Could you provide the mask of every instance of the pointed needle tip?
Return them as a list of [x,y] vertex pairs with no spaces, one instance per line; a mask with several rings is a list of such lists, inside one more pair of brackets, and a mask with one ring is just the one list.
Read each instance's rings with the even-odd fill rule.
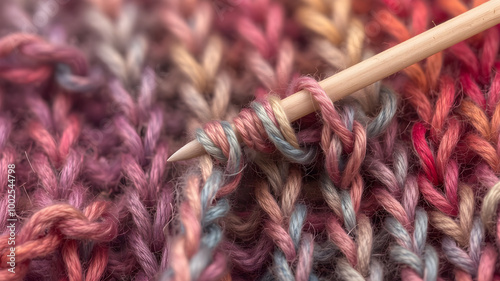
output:
[[195,157],[200,156],[206,153],[202,146],[195,140],[193,140],[185,145],[179,149],[174,153],[167,159],[167,162],[173,162],[191,159]]
[[170,156],[167,160],[167,162],[174,162],[178,161],[178,160],[175,153],[174,154]]

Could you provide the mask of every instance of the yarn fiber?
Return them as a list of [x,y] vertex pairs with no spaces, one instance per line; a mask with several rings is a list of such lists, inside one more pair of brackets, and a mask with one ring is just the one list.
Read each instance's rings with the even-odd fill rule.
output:
[[[25,0],[0,2],[0,254],[0,280],[160,280],[164,281],[255,280],[468,280],[487,281],[500,280],[498,257],[500,249],[500,93],[499,26],[487,30],[334,103],[317,82],[485,2],[481,0],[252,0],[85,0]],[[317,111],[291,123],[279,101],[302,89],[310,93]],[[208,154],[195,159],[173,163],[166,162],[169,156],[192,138],[201,143]]]

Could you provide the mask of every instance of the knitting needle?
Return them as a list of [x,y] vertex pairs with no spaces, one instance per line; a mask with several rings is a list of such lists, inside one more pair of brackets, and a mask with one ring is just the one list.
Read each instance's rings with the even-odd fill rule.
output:
[[[389,76],[411,65],[500,23],[500,0],[492,0],[447,21],[429,30],[411,38],[393,47],[319,82],[319,84],[333,101],[339,100],[352,93]],[[292,122],[318,109],[310,94],[306,91],[300,91],[280,101],[289,121]],[[172,162],[190,159],[207,153],[198,141],[194,140],[184,146],[172,155],[167,161]],[[241,139],[237,131],[236,132],[241,144]]]

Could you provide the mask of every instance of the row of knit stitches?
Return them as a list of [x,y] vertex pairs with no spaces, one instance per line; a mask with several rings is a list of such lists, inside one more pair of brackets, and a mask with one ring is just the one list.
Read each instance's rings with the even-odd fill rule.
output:
[[359,122],[354,120],[354,113],[352,108],[346,106],[341,113],[335,109],[332,102],[313,79],[303,79],[301,87],[308,90],[319,104],[324,124],[321,136],[321,146],[325,156],[325,168],[328,178],[322,186],[322,191],[332,197],[336,197],[335,204],[328,205],[334,213],[326,223],[326,229],[330,240],[340,249],[344,256],[337,260],[335,270],[337,277],[344,280],[353,279],[363,279],[371,275],[372,246],[373,234],[369,218],[361,212],[361,201],[364,185],[360,172],[361,165],[364,159],[366,151],[366,131]]
[[[117,5],[114,9],[115,16],[113,17],[105,12],[91,6],[87,8],[85,15],[85,25],[90,27],[90,31],[96,34],[98,38],[88,38],[91,40],[96,40],[92,52],[106,67],[109,72],[116,78],[128,89],[140,84],[141,74],[141,69],[146,57],[147,42],[145,38],[139,34],[137,23],[137,19],[140,7],[133,5],[127,5]],[[137,91],[139,89],[133,88]]]
[[[286,165],[282,174],[286,176],[286,182],[273,180],[268,182],[258,182],[255,191],[255,199],[265,215],[263,226],[263,230],[276,246],[273,253],[272,266],[267,276],[264,276],[264,280],[303,280],[318,279],[312,272],[314,244],[312,233],[303,233],[303,228],[307,213],[307,209],[305,205],[298,203],[299,198],[302,187],[302,173],[296,166]],[[263,171],[273,172],[280,169],[276,163],[272,163],[269,158],[258,161],[260,167],[264,165],[269,167],[263,167]],[[268,174],[268,178],[275,179],[279,175],[275,175]]]
[[[494,55],[498,50],[498,43],[492,43],[491,38],[499,37],[496,29],[491,29],[467,42],[462,42],[449,49],[444,55],[457,59],[459,65],[454,69],[443,67],[438,55],[428,58],[425,67],[416,64],[405,71],[408,81],[401,91],[415,110],[420,121],[415,124],[411,131],[412,144],[422,166],[417,177],[419,188],[425,200],[437,210],[429,212],[430,223],[444,235],[440,240],[442,253],[453,266],[455,275],[461,278],[478,278],[482,250],[491,246],[484,247],[483,225],[475,213],[475,196],[470,185],[465,183],[468,174],[466,168],[472,163],[477,163],[469,153],[465,153],[467,145],[486,160],[495,171],[497,156],[493,158],[488,155],[497,155],[496,150],[489,142],[491,138],[486,106],[486,99],[479,89],[491,77]],[[402,17],[409,16],[411,26],[407,29],[401,21],[388,10],[380,10],[374,18],[398,41],[404,40],[413,33],[422,32],[429,24],[429,10],[424,2],[416,2],[421,9],[399,11]],[[466,9],[461,2],[446,3],[440,0],[436,7],[452,14],[458,13],[450,7]],[[458,76],[465,93],[465,99],[458,95],[455,84],[450,75]],[[466,133],[471,130],[460,121],[460,119],[472,120],[472,126],[480,132],[481,137],[476,133]],[[480,48],[478,56],[487,61],[479,62],[470,44]],[[454,110],[456,103],[460,103],[458,110]],[[488,148],[493,154],[487,153]],[[492,259],[490,254],[487,259]],[[487,126],[481,126],[486,122]]]
[[[229,210],[229,202],[227,195],[232,193],[239,184],[241,179],[242,159],[242,152],[232,129],[228,122],[222,122],[219,127],[226,138],[226,145],[222,148],[227,164],[224,172],[218,167],[213,164],[208,155],[200,158],[198,170],[186,175],[182,196],[182,201],[179,207],[179,221],[180,227],[178,235],[172,243],[172,252],[170,268],[163,276],[168,280],[217,280],[227,271],[227,264],[226,255],[219,246],[223,238],[222,229],[218,221],[225,216]],[[202,130],[197,134],[205,134]]]
[[[441,144],[441,151],[446,150],[447,153],[438,154],[444,156],[440,181],[436,177],[432,178],[426,164],[435,159],[421,158],[422,169],[415,179],[411,174],[405,182],[401,182],[401,173],[398,169],[402,163],[393,163],[394,171],[400,178],[396,185],[390,182],[381,181],[392,197],[377,196],[378,202],[388,210],[394,218],[386,218],[386,229],[394,237],[396,244],[392,246],[389,255],[393,262],[405,265],[401,270],[400,274],[402,279],[419,278],[427,280],[436,280],[439,268],[439,261],[435,248],[427,244],[428,214],[422,209],[414,209],[419,199],[417,185],[425,200],[439,209],[457,214],[455,207],[458,203],[457,187],[458,183],[458,166],[455,160],[450,159],[454,146],[448,142],[442,140],[444,132],[458,134],[459,126],[455,119],[448,127],[447,118],[454,100],[454,85],[451,79],[445,77],[441,84],[437,86],[437,79],[440,75],[442,64],[442,55],[439,53],[428,58],[425,66],[418,64],[413,65],[402,72],[409,79],[404,83],[404,87],[401,91],[405,100],[413,106],[421,122],[416,124],[412,129],[419,129],[421,141],[416,145],[413,133],[414,147],[418,154],[419,147],[426,147],[428,152],[427,156],[433,157],[434,153],[429,150]],[[404,41],[414,34],[418,34],[426,29],[429,21],[429,9],[423,2],[419,1],[415,3],[419,8],[408,12],[413,13],[410,23],[411,27],[407,29],[401,21],[388,9],[381,9],[375,15],[376,20],[396,42]],[[430,149],[424,134],[430,126],[435,137],[433,144]],[[434,90],[439,92],[436,104],[436,115],[432,113],[432,103]],[[394,149],[394,157],[401,157],[405,155],[406,147]],[[433,186],[439,186],[447,179],[446,196]],[[448,173],[444,175],[449,161],[452,161],[451,168],[455,167],[455,173]],[[371,170],[373,175],[381,174],[372,172],[377,171],[375,164]],[[384,174],[389,174],[390,168]],[[398,12],[403,9],[399,7]]]
[[[303,1],[297,4],[292,4],[295,18],[300,26],[304,28],[306,32],[313,32],[312,36],[308,37],[307,58],[313,60],[316,66],[321,66],[321,73],[331,74],[358,62],[362,59],[364,35],[363,27],[359,21],[351,16],[351,1]],[[334,216],[327,223],[327,231],[331,240],[351,260],[337,259],[335,272],[336,278],[347,279],[370,277],[375,280],[383,278],[377,262],[370,263],[372,238],[371,227],[366,216],[360,215],[361,222],[352,221],[352,215],[356,216],[358,210],[354,211],[349,193],[345,191],[343,203],[336,206],[336,213],[340,218],[350,217],[352,225],[345,232]],[[326,150],[346,144],[348,152],[358,163],[346,169],[354,169],[348,173],[356,173],[364,158],[365,141],[363,136],[365,132],[359,132],[361,125],[357,128],[360,135],[355,136],[358,142],[354,147],[357,151],[353,151],[353,139],[346,127],[350,126],[342,123],[341,118],[331,106],[331,102],[319,93],[319,89],[314,87],[315,83],[306,79],[299,79],[294,81],[292,89],[299,90],[305,88],[310,91],[317,90],[313,94],[316,99],[321,99],[327,108],[322,114],[324,120],[332,113],[330,120],[325,121],[321,141],[322,146],[333,145]],[[275,277],[280,280],[292,280],[290,270],[286,265],[282,250],[274,253]],[[369,110],[378,104],[377,98],[378,90],[373,86],[360,91],[364,96],[361,102],[365,110]],[[348,180],[354,182],[351,194],[355,197],[356,208],[359,208],[363,186],[360,174]],[[310,65],[304,65],[303,58],[298,57],[298,63],[306,72]],[[330,167],[336,165],[341,166],[345,164],[327,162],[325,166]],[[325,190],[325,196],[329,196],[333,193],[337,194],[337,191]],[[332,185],[324,183],[323,188],[327,189],[336,188]],[[316,255],[321,256],[324,251],[320,245]],[[344,139],[344,144],[338,140],[332,142],[331,137]],[[332,161],[327,152],[325,150],[327,161]],[[370,274],[370,268],[373,264],[374,273]],[[333,137],[329,129],[333,127]],[[283,197],[289,196],[285,190]],[[345,167],[335,167],[341,170]],[[297,268],[297,273],[302,272]],[[295,162],[297,159],[289,159]],[[359,242],[356,246],[354,241]]]
[[218,17],[217,25],[223,35],[229,37],[233,32],[237,37],[229,43],[233,45],[228,62],[233,64],[241,77],[245,77],[250,72],[251,80],[245,83],[250,85],[248,91],[255,94],[257,98],[264,96],[271,90],[283,97],[294,67],[295,55],[295,50],[285,29],[289,18],[283,6],[276,2],[268,0],[250,1],[244,0],[230,8],[226,8],[225,12]]
[[[254,2],[250,1],[244,1],[233,7],[227,8],[223,14],[217,14],[216,22],[224,22],[224,26],[221,26],[221,34],[225,35],[235,31],[238,36],[234,45],[243,47],[231,51],[237,53],[230,55],[226,62],[231,66],[236,68],[236,75],[243,77],[238,79],[248,80],[246,72],[247,67],[252,75],[250,84],[259,85],[250,87],[250,92],[254,92],[258,87],[257,95],[262,95],[272,89],[284,94],[284,88],[290,77],[290,72],[293,68],[293,50],[290,43],[281,44],[281,37],[284,12],[278,4],[267,1]],[[254,272],[262,267],[266,255],[257,251],[271,247],[269,237],[258,237],[257,245],[253,250],[256,254],[248,254],[244,249],[249,247],[240,247],[226,243],[224,247],[229,249],[232,262],[241,270],[245,271],[247,275]],[[205,127],[206,133],[198,132],[198,139],[209,148],[217,159],[225,163],[229,156],[223,151],[229,151],[231,146],[238,146],[236,139],[227,139],[224,127],[216,122]],[[239,175],[228,184],[220,188],[218,196],[224,196],[233,192],[242,174],[240,169],[231,172]],[[196,262],[193,258],[197,256],[184,249],[186,264]],[[199,117],[203,122],[214,116],[220,116],[223,112],[210,112],[209,116]],[[256,145],[263,147],[267,146],[266,140],[258,137],[252,137],[260,142]],[[172,266],[177,275],[180,274],[181,269],[175,262]],[[183,224],[187,238],[192,230],[187,228],[192,226]],[[266,10],[266,6],[271,11],[269,17],[259,11]],[[235,62],[235,54],[237,59],[244,58],[242,62]],[[214,104],[218,96],[214,92]],[[237,217],[233,214],[229,216],[233,219]],[[238,228],[232,225],[228,228]],[[242,66],[247,63],[250,67]],[[231,64],[237,63],[236,67]],[[186,195],[187,200],[191,197]],[[251,120],[256,120],[255,116]],[[210,6],[206,8],[214,8]],[[226,267],[218,265],[222,268]]]
[[154,105],[156,97],[155,78],[153,71],[142,67],[146,58],[147,47],[144,39],[136,34],[135,21],[141,11],[138,6],[117,5],[111,15],[104,10],[90,7],[86,15],[88,24],[100,37],[95,49],[97,56],[111,73],[111,81],[108,85],[106,93],[109,97],[110,127],[114,138],[118,139],[116,154],[109,157],[116,157],[121,166],[118,172],[122,174],[120,189],[114,198],[120,209],[120,234],[114,246],[117,251],[112,254],[108,269],[109,274],[119,279],[132,275],[136,280],[151,280],[166,268],[168,257],[168,247],[165,234],[165,227],[170,220],[172,212],[171,204],[173,196],[171,187],[166,180],[168,169],[166,161],[168,157],[168,147],[166,142],[160,138],[164,120],[162,108]]
[[168,53],[165,59],[173,65],[172,73],[179,72],[180,80],[173,85],[181,100],[187,107],[193,117],[187,120],[187,131],[191,132],[202,124],[210,120],[226,118],[232,90],[232,81],[224,67],[224,55],[225,49],[224,42],[220,35],[213,31],[214,11],[210,1],[166,1],[159,13],[159,21],[167,30]]
[[[407,174],[410,167],[408,149],[404,144],[398,142],[399,131],[397,119],[394,118],[387,132],[377,138],[369,139],[369,153],[364,164],[368,179],[370,183],[370,195],[375,199],[376,203],[391,215],[385,219],[385,228],[397,244],[390,247],[389,258],[393,263],[403,265],[401,272],[394,272],[394,268],[388,268],[388,276],[400,276],[403,280],[412,279],[435,280],[438,273],[438,256],[434,248],[427,243],[428,230],[428,217],[426,212],[417,206],[420,196],[416,176]],[[383,254],[386,249],[382,249]],[[386,246],[384,242],[382,247]]]
[[[464,98],[456,111],[466,123],[464,133],[460,138],[459,143],[474,151],[464,159],[464,164],[469,166],[472,162],[475,173],[471,182],[476,184],[477,189],[475,193],[468,196],[472,202],[465,202],[474,210],[474,202],[479,202],[481,219],[475,217],[469,233],[454,231],[455,235],[469,237],[470,243],[460,248],[460,241],[456,238],[459,247],[449,241],[443,241],[443,249],[450,262],[456,266],[456,276],[472,277],[481,280],[491,279],[494,275],[498,276],[498,272],[492,264],[497,263],[498,250],[498,228],[496,228],[498,219],[497,208],[499,200],[497,195],[498,191],[498,179],[496,175],[500,172],[499,143],[499,125],[500,109],[497,104],[500,99],[500,79],[497,56],[499,48],[499,32],[498,28],[492,28],[464,43],[462,48],[469,50],[471,62],[463,65],[460,71],[460,81],[463,88]],[[452,16],[469,8],[458,0],[452,5],[441,3],[443,9]],[[450,229],[463,229],[464,227],[453,227],[449,225]],[[497,244],[497,250],[495,251],[492,243]],[[483,225],[487,229],[484,234]],[[484,198],[482,202],[477,198]]]
[[[2,280],[13,279],[33,278],[41,280],[48,279],[57,279],[66,274],[75,280],[80,280],[85,276],[90,279],[100,279],[104,272],[104,266],[108,260],[108,242],[116,237],[117,231],[116,211],[109,202],[99,201],[88,203],[91,196],[82,178],[84,174],[84,148],[78,144],[81,134],[82,121],[77,114],[69,112],[75,101],[73,97],[74,92],[86,91],[94,87],[93,82],[85,77],[88,66],[82,54],[71,47],[51,44],[33,34],[13,33],[0,40],[0,54],[3,63],[2,72],[1,104],[3,123],[2,145],[7,149],[2,149],[2,168],[6,168],[8,164],[15,164],[17,169],[16,208],[17,218],[23,225],[18,224],[18,238],[16,242],[16,254],[17,274],[12,276],[5,266],[7,260],[2,260]],[[6,253],[9,248],[7,242],[9,232],[1,236],[3,243],[2,253]],[[65,35],[58,38],[64,43]],[[53,259],[59,255],[62,259]]]
[[[136,102],[133,101],[129,93],[121,87],[118,83],[110,85],[110,91],[119,105],[118,111],[113,118],[114,128],[121,142],[119,157],[122,164],[121,169],[123,176],[121,189],[123,194],[116,199],[122,208],[120,215],[122,230],[127,247],[116,253],[114,264],[115,268],[110,268],[110,273],[125,275],[131,270],[136,278],[148,280],[154,277],[165,268],[168,261],[168,247],[164,230],[171,218],[173,193],[171,184],[167,183],[168,167],[166,160],[168,156],[168,144],[160,138],[164,116],[159,107],[153,105],[155,93],[153,75],[151,71],[146,70],[141,81],[141,88]],[[136,123],[132,121],[136,115],[141,116]],[[124,256],[128,259],[123,260]]]
[[[231,238],[246,242],[251,237],[259,239],[248,252],[255,252],[255,258],[249,257],[247,261],[254,260],[254,265],[241,269],[248,274],[259,275],[266,258],[266,250],[272,253],[272,264],[263,276],[264,280],[308,280],[317,278],[312,271],[314,246],[312,233],[303,233],[307,212],[306,206],[300,202],[300,194],[302,190],[302,181],[303,173],[301,167],[295,164],[291,164],[280,157],[276,158],[271,155],[257,154],[252,160],[260,172],[265,176],[265,180],[258,179],[249,184],[255,186],[255,196],[256,206],[249,207],[251,200],[240,200],[248,208],[238,208],[239,212],[230,213],[226,222],[234,224],[227,227]],[[312,154],[308,153],[304,154],[299,148],[297,139],[293,130],[283,115],[282,110],[277,102],[279,98],[271,96],[268,101],[261,104],[270,108],[266,111],[274,122],[282,133],[281,140],[289,143],[293,150],[305,155],[306,163]],[[241,248],[233,247],[229,248],[233,257],[239,255],[239,251],[248,247],[242,243]],[[267,129],[273,141],[278,146],[275,139],[278,134]],[[269,240],[276,246],[273,252],[269,246]],[[251,107],[257,111],[259,106],[255,101]],[[270,122],[265,122],[261,120],[265,127],[272,126]],[[233,259],[235,263],[241,266],[242,261]],[[257,114],[260,119],[265,114]],[[294,157],[289,156],[290,160],[294,162]],[[291,151],[284,151],[285,156]],[[262,235],[259,235],[258,231],[262,231]],[[238,277],[236,271],[233,276]],[[246,213],[251,215],[241,216]]]

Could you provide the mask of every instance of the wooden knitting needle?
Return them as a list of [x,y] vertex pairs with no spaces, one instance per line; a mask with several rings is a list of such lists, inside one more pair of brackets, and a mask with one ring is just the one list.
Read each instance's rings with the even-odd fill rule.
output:
[[[500,23],[500,0],[492,0],[447,21],[427,31],[409,39],[393,47],[319,82],[319,84],[333,101],[339,100],[352,93],[389,76],[411,65]],[[300,91],[280,101],[290,123],[316,110],[317,107],[310,94],[306,91]],[[171,162],[190,159],[207,153],[201,145],[195,140],[184,146],[172,155],[167,161]],[[240,142],[241,142],[238,132],[236,132]]]

